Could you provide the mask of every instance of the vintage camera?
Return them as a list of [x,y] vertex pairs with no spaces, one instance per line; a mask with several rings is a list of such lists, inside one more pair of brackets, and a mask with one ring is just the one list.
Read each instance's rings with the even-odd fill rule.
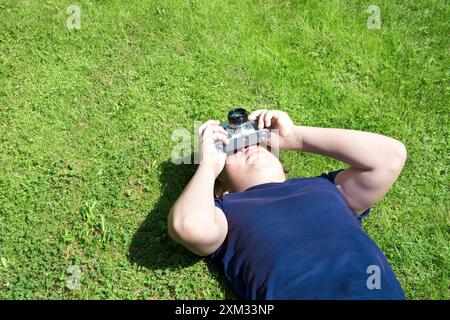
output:
[[248,121],[248,112],[242,108],[229,110],[228,117],[228,123],[222,124],[221,125],[228,133],[229,144],[226,145],[222,142],[216,142],[216,148],[219,150],[224,152],[229,155],[245,147],[265,142],[266,139],[270,137],[270,132],[267,128],[258,129],[258,121]]

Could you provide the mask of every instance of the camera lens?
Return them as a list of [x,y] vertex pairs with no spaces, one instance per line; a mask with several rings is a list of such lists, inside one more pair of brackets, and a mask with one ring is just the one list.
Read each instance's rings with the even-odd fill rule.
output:
[[234,128],[248,121],[248,114],[246,110],[242,108],[238,108],[236,109],[232,109],[228,114],[228,118],[229,126],[233,128]]

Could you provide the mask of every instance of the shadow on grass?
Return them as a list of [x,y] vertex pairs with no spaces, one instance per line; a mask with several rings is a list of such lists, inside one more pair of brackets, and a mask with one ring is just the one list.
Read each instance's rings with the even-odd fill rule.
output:
[[[200,261],[202,258],[192,253],[180,245],[176,243],[169,237],[167,229],[167,216],[171,207],[183,190],[195,172],[197,165],[187,165],[189,164],[175,165],[170,160],[163,163],[159,166],[159,179],[161,183],[162,193],[156,205],[147,216],[145,220],[134,235],[129,248],[129,261],[151,270],[168,270],[175,271],[181,268],[190,266]],[[221,285],[225,292],[225,299],[233,299],[235,296],[225,278],[215,267],[208,263],[207,265],[211,274]]]

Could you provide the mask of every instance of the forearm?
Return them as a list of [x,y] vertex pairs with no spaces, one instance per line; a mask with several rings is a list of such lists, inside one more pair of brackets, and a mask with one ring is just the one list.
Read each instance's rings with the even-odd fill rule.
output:
[[396,140],[382,135],[366,132],[352,130],[301,126],[295,126],[288,147],[290,149],[306,152],[311,152],[334,158],[350,165],[351,167],[363,170],[372,170],[380,168],[398,168],[398,161],[403,161],[403,155],[399,154],[404,150],[403,144]]

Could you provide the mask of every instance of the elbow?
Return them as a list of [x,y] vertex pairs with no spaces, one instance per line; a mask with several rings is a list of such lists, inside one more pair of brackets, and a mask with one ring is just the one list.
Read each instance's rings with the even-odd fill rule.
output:
[[400,174],[403,168],[407,158],[407,150],[405,145],[401,142],[396,140],[396,141],[393,146],[392,151],[392,156],[390,161],[389,162],[389,170],[396,173],[396,174]]
[[175,205],[171,210],[168,219],[168,227],[169,235],[172,239],[185,247],[194,253],[200,256],[207,256],[217,249],[219,240],[222,239],[221,237],[226,231],[222,225],[218,225],[214,220],[205,221],[205,217],[193,214],[193,211],[187,211]]
[[167,222],[168,232],[170,237],[175,241],[180,242],[181,237],[180,236],[182,232],[182,225],[180,215],[181,215],[178,209],[174,206],[175,207],[172,207],[168,216]]
[[172,208],[168,220],[168,227],[169,235],[174,241],[182,243],[189,243],[198,242],[202,236],[201,228],[193,219],[189,219],[182,216],[179,211],[178,213],[176,208]]

